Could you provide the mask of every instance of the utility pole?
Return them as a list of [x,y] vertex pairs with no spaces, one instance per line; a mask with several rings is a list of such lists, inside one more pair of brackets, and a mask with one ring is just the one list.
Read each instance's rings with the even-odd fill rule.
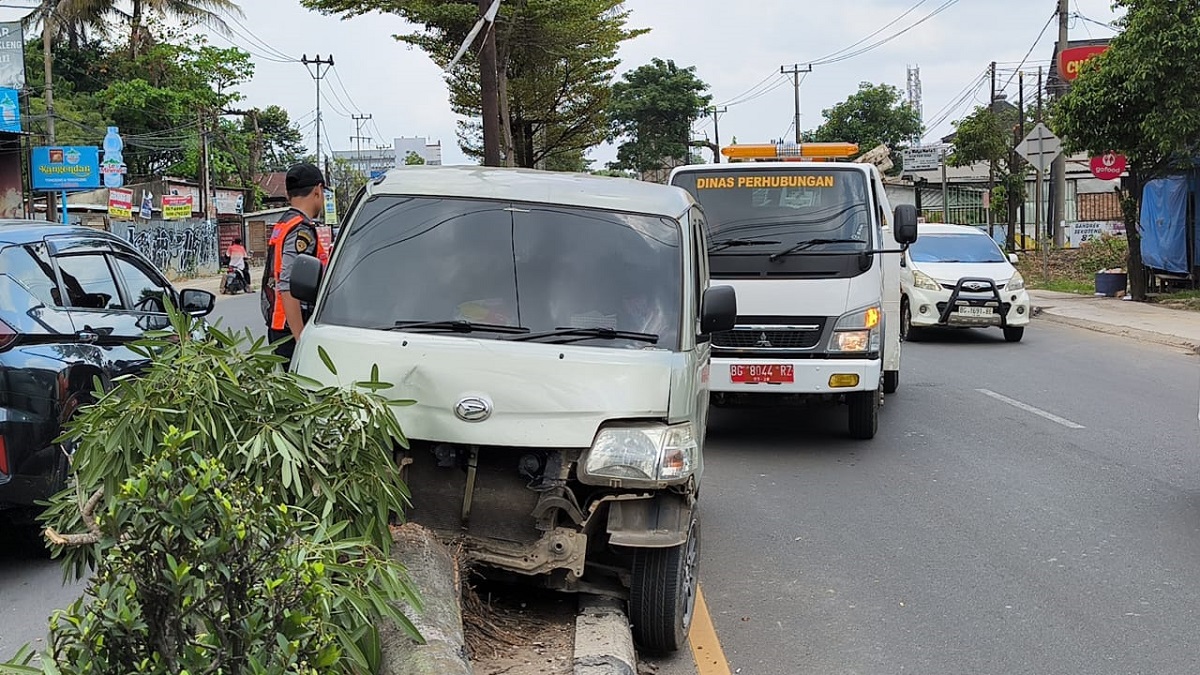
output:
[[[989,237],[994,238],[994,222],[992,206],[992,201],[995,191],[995,174],[996,162],[992,160],[989,164],[988,197],[986,208],[986,220],[988,227]],[[996,62],[992,61],[989,68],[990,72],[991,89],[989,101],[989,113],[995,116],[996,90]]]
[[800,73],[809,73],[812,69],[811,65],[800,66],[798,63],[789,68],[781,65],[780,72],[784,74],[790,74],[793,76],[794,92],[794,111],[795,141],[798,145],[802,140],[801,112],[800,95],[800,86],[801,82],[800,77]]
[[363,163],[361,142],[365,140],[369,142],[372,138],[361,135],[361,128],[363,123],[368,120],[372,119],[372,115],[368,114],[360,115],[356,114],[351,117],[355,121],[356,127],[356,134],[350,140],[356,142],[357,152],[357,158],[358,170],[365,175],[369,175],[369,172],[364,170],[362,165]]
[[[1066,153],[1060,153],[1051,164],[1051,172],[1053,181],[1054,203],[1054,217],[1051,222],[1054,235],[1054,242],[1057,247],[1062,247],[1065,243],[1066,207]],[[1069,3],[1065,0],[1058,0],[1058,34],[1057,55],[1059,59],[1068,46]],[[1068,85],[1060,75],[1055,93],[1055,99],[1060,98],[1066,91]]]
[[[45,6],[46,11],[43,20],[43,53],[45,82],[44,95],[47,117],[47,137],[48,145],[52,146],[56,143],[55,120],[55,111],[53,97],[52,53],[51,47],[53,11],[49,1],[47,0]],[[46,216],[49,222],[56,222],[58,218],[54,192],[46,192],[47,208]],[[64,223],[66,219],[66,213],[64,212]]]
[[[483,120],[484,166],[497,167],[502,165],[500,148],[501,142],[499,87],[495,30],[495,21],[490,21],[487,26],[482,49],[479,55],[482,116]],[[478,10],[481,17],[485,16],[491,5],[493,0],[478,0]]]
[[198,113],[198,119],[202,154],[201,158],[202,166],[202,172],[200,177],[201,187],[201,202],[199,206],[206,223],[210,223],[212,218],[211,209],[211,180],[208,130],[202,113]]
[[317,103],[316,110],[316,154],[318,167],[321,163],[322,154],[321,141],[322,116],[321,111],[321,81],[324,76],[322,70],[322,66],[326,66],[325,72],[335,64],[331,54],[327,59],[322,60],[318,53],[314,59],[310,59],[303,53],[301,62],[305,65],[307,70],[309,65],[315,65],[315,74],[312,70],[308,70],[316,82]]
[[721,163],[719,125],[719,116],[727,112],[727,107],[717,107],[713,106],[707,109],[713,117],[714,123],[714,142],[716,149],[714,152],[714,159],[715,163]]
[[[1018,74],[1018,112],[1019,116],[1017,136],[1014,140],[1013,147],[1020,143],[1026,134],[1025,125],[1026,112],[1024,98],[1024,71],[1020,70]],[[1027,173],[1023,166],[1020,173],[1022,180],[1022,198],[1019,205],[1020,229],[1022,236],[1022,250],[1024,247],[1026,232],[1026,215],[1024,193],[1025,179]],[[1014,149],[1011,155],[1010,166],[1014,168],[1013,175],[1019,162]],[[1009,241],[1009,251],[1015,250],[1015,233],[1010,232]]]

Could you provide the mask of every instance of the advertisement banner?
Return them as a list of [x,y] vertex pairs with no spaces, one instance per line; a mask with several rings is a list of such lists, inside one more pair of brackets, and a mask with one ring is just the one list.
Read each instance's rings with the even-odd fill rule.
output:
[[133,190],[113,188],[109,190],[108,210],[109,216],[115,219],[128,220],[132,220],[133,202]]
[[325,188],[325,214],[324,221],[326,225],[334,226],[338,224],[338,215],[336,205],[335,194],[333,190]]
[[0,131],[12,133],[20,133],[21,127],[19,99],[19,94],[18,90],[9,88],[0,88]]
[[31,156],[33,189],[39,191],[84,190],[96,189],[100,187],[99,157],[99,148],[95,146],[69,146],[55,147],[40,146],[32,148]]
[[24,59],[25,47],[21,22],[0,22],[0,87],[20,90],[25,87],[25,66]]
[[162,205],[163,218],[166,220],[185,219],[191,217],[193,212],[193,201],[190,195],[183,196],[175,195],[164,195]]

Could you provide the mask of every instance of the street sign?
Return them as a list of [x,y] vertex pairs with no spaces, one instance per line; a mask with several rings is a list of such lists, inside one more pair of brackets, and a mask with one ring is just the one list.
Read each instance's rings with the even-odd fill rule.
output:
[[931,171],[938,170],[941,166],[943,155],[947,151],[945,146],[937,145],[933,146],[923,146],[908,148],[902,151],[903,166],[904,172]]
[[1015,149],[1024,158],[1038,171],[1046,171],[1061,152],[1062,145],[1061,140],[1057,137],[1042,123],[1038,123]]

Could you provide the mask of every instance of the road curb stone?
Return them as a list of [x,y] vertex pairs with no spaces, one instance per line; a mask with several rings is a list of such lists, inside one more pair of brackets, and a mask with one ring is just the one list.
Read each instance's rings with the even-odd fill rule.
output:
[[1052,322],[1090,330],[1101,333],[1125,337],[1172,347],[1182,348],[1200,355],[1200,342],[1186,338],[1129,327],[1103,323],[1067,316],[1054,312],[1053,307],[1034,306],[1031,312],[1032,318],[1042,319]]
[[637,660],[628,618],[620,602],[610,598],[581,596],[579,600],[579,612],[576,619],[573,670],[574,675],[637,675]]

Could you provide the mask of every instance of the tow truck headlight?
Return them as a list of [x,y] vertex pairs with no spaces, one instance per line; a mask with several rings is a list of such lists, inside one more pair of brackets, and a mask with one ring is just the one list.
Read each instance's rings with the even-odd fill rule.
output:
[[1018,272],[1015,272],[1005,286],[1005,290],[1016,291],[1023,290],[1025,287],[1025,282],[1022,275]]
[[689,424],[669,425],[621,426],[602,428],[579,464],[579,481],[591,485],[649,486],[683,483],[695,472],[699,459],[698,444]]
[[829,351],[846,353],[861,352],[878,352],[880,343],[880,326],[883,312],[878,304],[843,314],[837,321],[830,339]]
[[918,270],[913,270],[914,286],[920,289],[927,290],[942,290],[942,286],[930,276]]

